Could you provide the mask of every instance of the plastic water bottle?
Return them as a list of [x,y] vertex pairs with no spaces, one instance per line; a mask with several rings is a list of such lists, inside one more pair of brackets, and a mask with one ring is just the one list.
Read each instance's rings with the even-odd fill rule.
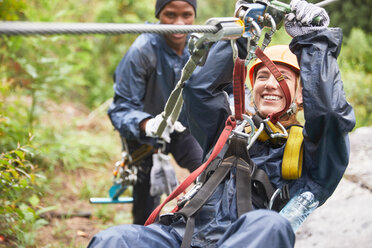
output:
[[318,206],[319,202],[314,196],[311,192],[307,191],[295,196],[285,205],[285,207],[279,213],[287,219],[288,219],[294,232],[298,231],[297,230],[314,209]]

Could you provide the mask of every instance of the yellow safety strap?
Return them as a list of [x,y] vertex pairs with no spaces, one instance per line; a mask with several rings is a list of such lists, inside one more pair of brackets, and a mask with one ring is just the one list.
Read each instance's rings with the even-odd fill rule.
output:
[[[303,149],[303,136],[302,132],[304,127],[298,126],[291,126],[289,130],[289,134],[286,141],[284,137],[271,139],[268,133],[264,130],[257,139],[263,142],[270,139],[270,141],[274,143],[279,142],[284,142],[286,143],[282,163],[282,178],[287,180],[292,179],[296,179],[300,178],[302,171]],[[273,133],[283,133],[281,129],[275,125],[270,121],[266,122],[266,123]],[[245,130],[247,134],[251,131],[249,126]]]
[[303,134],[302,132],[303,128],[299,126],[292,126],[289,131],[289,136],[285,147],[284,154],[282,162],[282,178],[288,180],[293,179],[297,179],[301,177],[302,170],[303,154]]

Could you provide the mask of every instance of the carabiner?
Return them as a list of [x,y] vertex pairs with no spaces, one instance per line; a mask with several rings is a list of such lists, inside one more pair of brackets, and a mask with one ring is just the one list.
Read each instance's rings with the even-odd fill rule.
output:
[[277,132],[272,129],[271,126],[272,125],[275,125],[271,122],[269,123],[269,118],[266,119],[262,121],[265,123],[265,128],[267,132],[271,139],[280,138],[288,138],[288,133],[286,129],[284,127],[280,122],[277,122],[277,124],[279,127],[281,131],[282,132]]
[[[233,131],[232,130],[233,135],[238,135],[247,139],[247,148],[249,149],[257,138],[258,137],[254,137],[258,134],[257,133],[255,130],[255,126],[253,121],[251,117],[245,114],[242,114],[243,119],[236,127]],[[251,130],[250,133],[246,133],[245,130],[246,125],[249,124]],[[262,130],[259,130],[259,132],[262,132]]]
[[236,42],[236,40],[231,40],[231,45],[233,53],[233,60],[234,64],[235,62],[238,57],[238,48]]
[[276,24],[274,19],[270,14],[266,13],[264,17],[264,19],[269,21],[270,23],[270,31],[268,31],[265,35],[265,37],[262,43],[262,44],[261,48],[263,52],[264,50],[267,46],[268,46],[271,41],[272,37],[276,31]]
[[252,138],[250,143],[248,144],[247,149],[248,151],[260,135],[264,129],[264,124],[265,123],[261,122],[259,127],[257,131],[256,131],[254,136]]
[[252,60],[256,58],[255,52],[262,33],[260,28],[258,24],[252,18],[248,18],[248,22],[252,25],[253,31],[252,30],[253,38],[249,39],[249,46],[247,46],[247,56],[245,62],[246,67],[250,62]]

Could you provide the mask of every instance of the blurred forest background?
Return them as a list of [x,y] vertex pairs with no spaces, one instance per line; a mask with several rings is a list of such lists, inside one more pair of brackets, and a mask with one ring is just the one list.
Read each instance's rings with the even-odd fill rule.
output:
[[[119,138],[114,131],[106,115],[106,109],[113,95],[112,75],[116,66],[137,35],[128,34],[112,36],[98,35],[11,36],[0,36],[0,228],[0,247],[85,247],[89,239],[77,242],[78,237],[86,238],[88,234],[80,227],[78,234],[71,232],[71,227],[63,222],[52,222],[46,213],[60,210],[71,211],[85,208],[89,198],[93,196],[105,196],[111,184],[111,171],[114,161],[119,160],[121,150]],[[358,127],[372,125],[372,24],[370,12],[372,8],[372,1],[364,0],[340,0],[325,7],[331,17],[331,26],[343,27],[344,35],[343,46],[339,60],[347,98],[355,109]],[[155,0],[0,0],[0,20],[41,22],[98,22],[133,23],[156,22],[154,15]],[[233,16],[235,0],[199,0],[198,5],[197,24],[204,24],[207,19],[212,17]],[[131,222],[129,208],[125,211],[107,206],[97,206],[92,209],[95,222],[90,224],[99,230],[111,225]],[[274,36],[273,43],[289,42],[290,38],[282,28]]]

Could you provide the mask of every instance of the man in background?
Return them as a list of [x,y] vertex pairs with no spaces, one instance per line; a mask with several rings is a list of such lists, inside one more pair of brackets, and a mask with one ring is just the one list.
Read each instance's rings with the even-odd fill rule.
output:
[[[162,119],[160,114],[163,110],[169,96],[181,75],[181,71],[190,56],[187,46],[188,36],[184,34],[141,34],[131,46],[117,67],[114,76],[114,88],[115,94],[113,102],[108,111],[109,116],[115,128],[127,142],[130,154],[146,143],[156,147],[158,138],[154,138],[154,134]],[[165,153],[171,153],[180,166],[192,172],[202,163],[202,150],[197,142],[191,135],[187,127],[188,123],[182,112],[180,117],[173,127],[168,125],[160,138],[167,143]],[[134,224],[144,224],[146,220],[153,210],[160,202],[159,196],[150,196],[150,171],[153,164],[152,157],[148,156],[140,164],[138,174],[138,180],[133,190],[134,203],[132,211]],[[155,16],[159,19],[161,24],[189,25],[194,23],[197,6],[196,0],[156,0]]]

